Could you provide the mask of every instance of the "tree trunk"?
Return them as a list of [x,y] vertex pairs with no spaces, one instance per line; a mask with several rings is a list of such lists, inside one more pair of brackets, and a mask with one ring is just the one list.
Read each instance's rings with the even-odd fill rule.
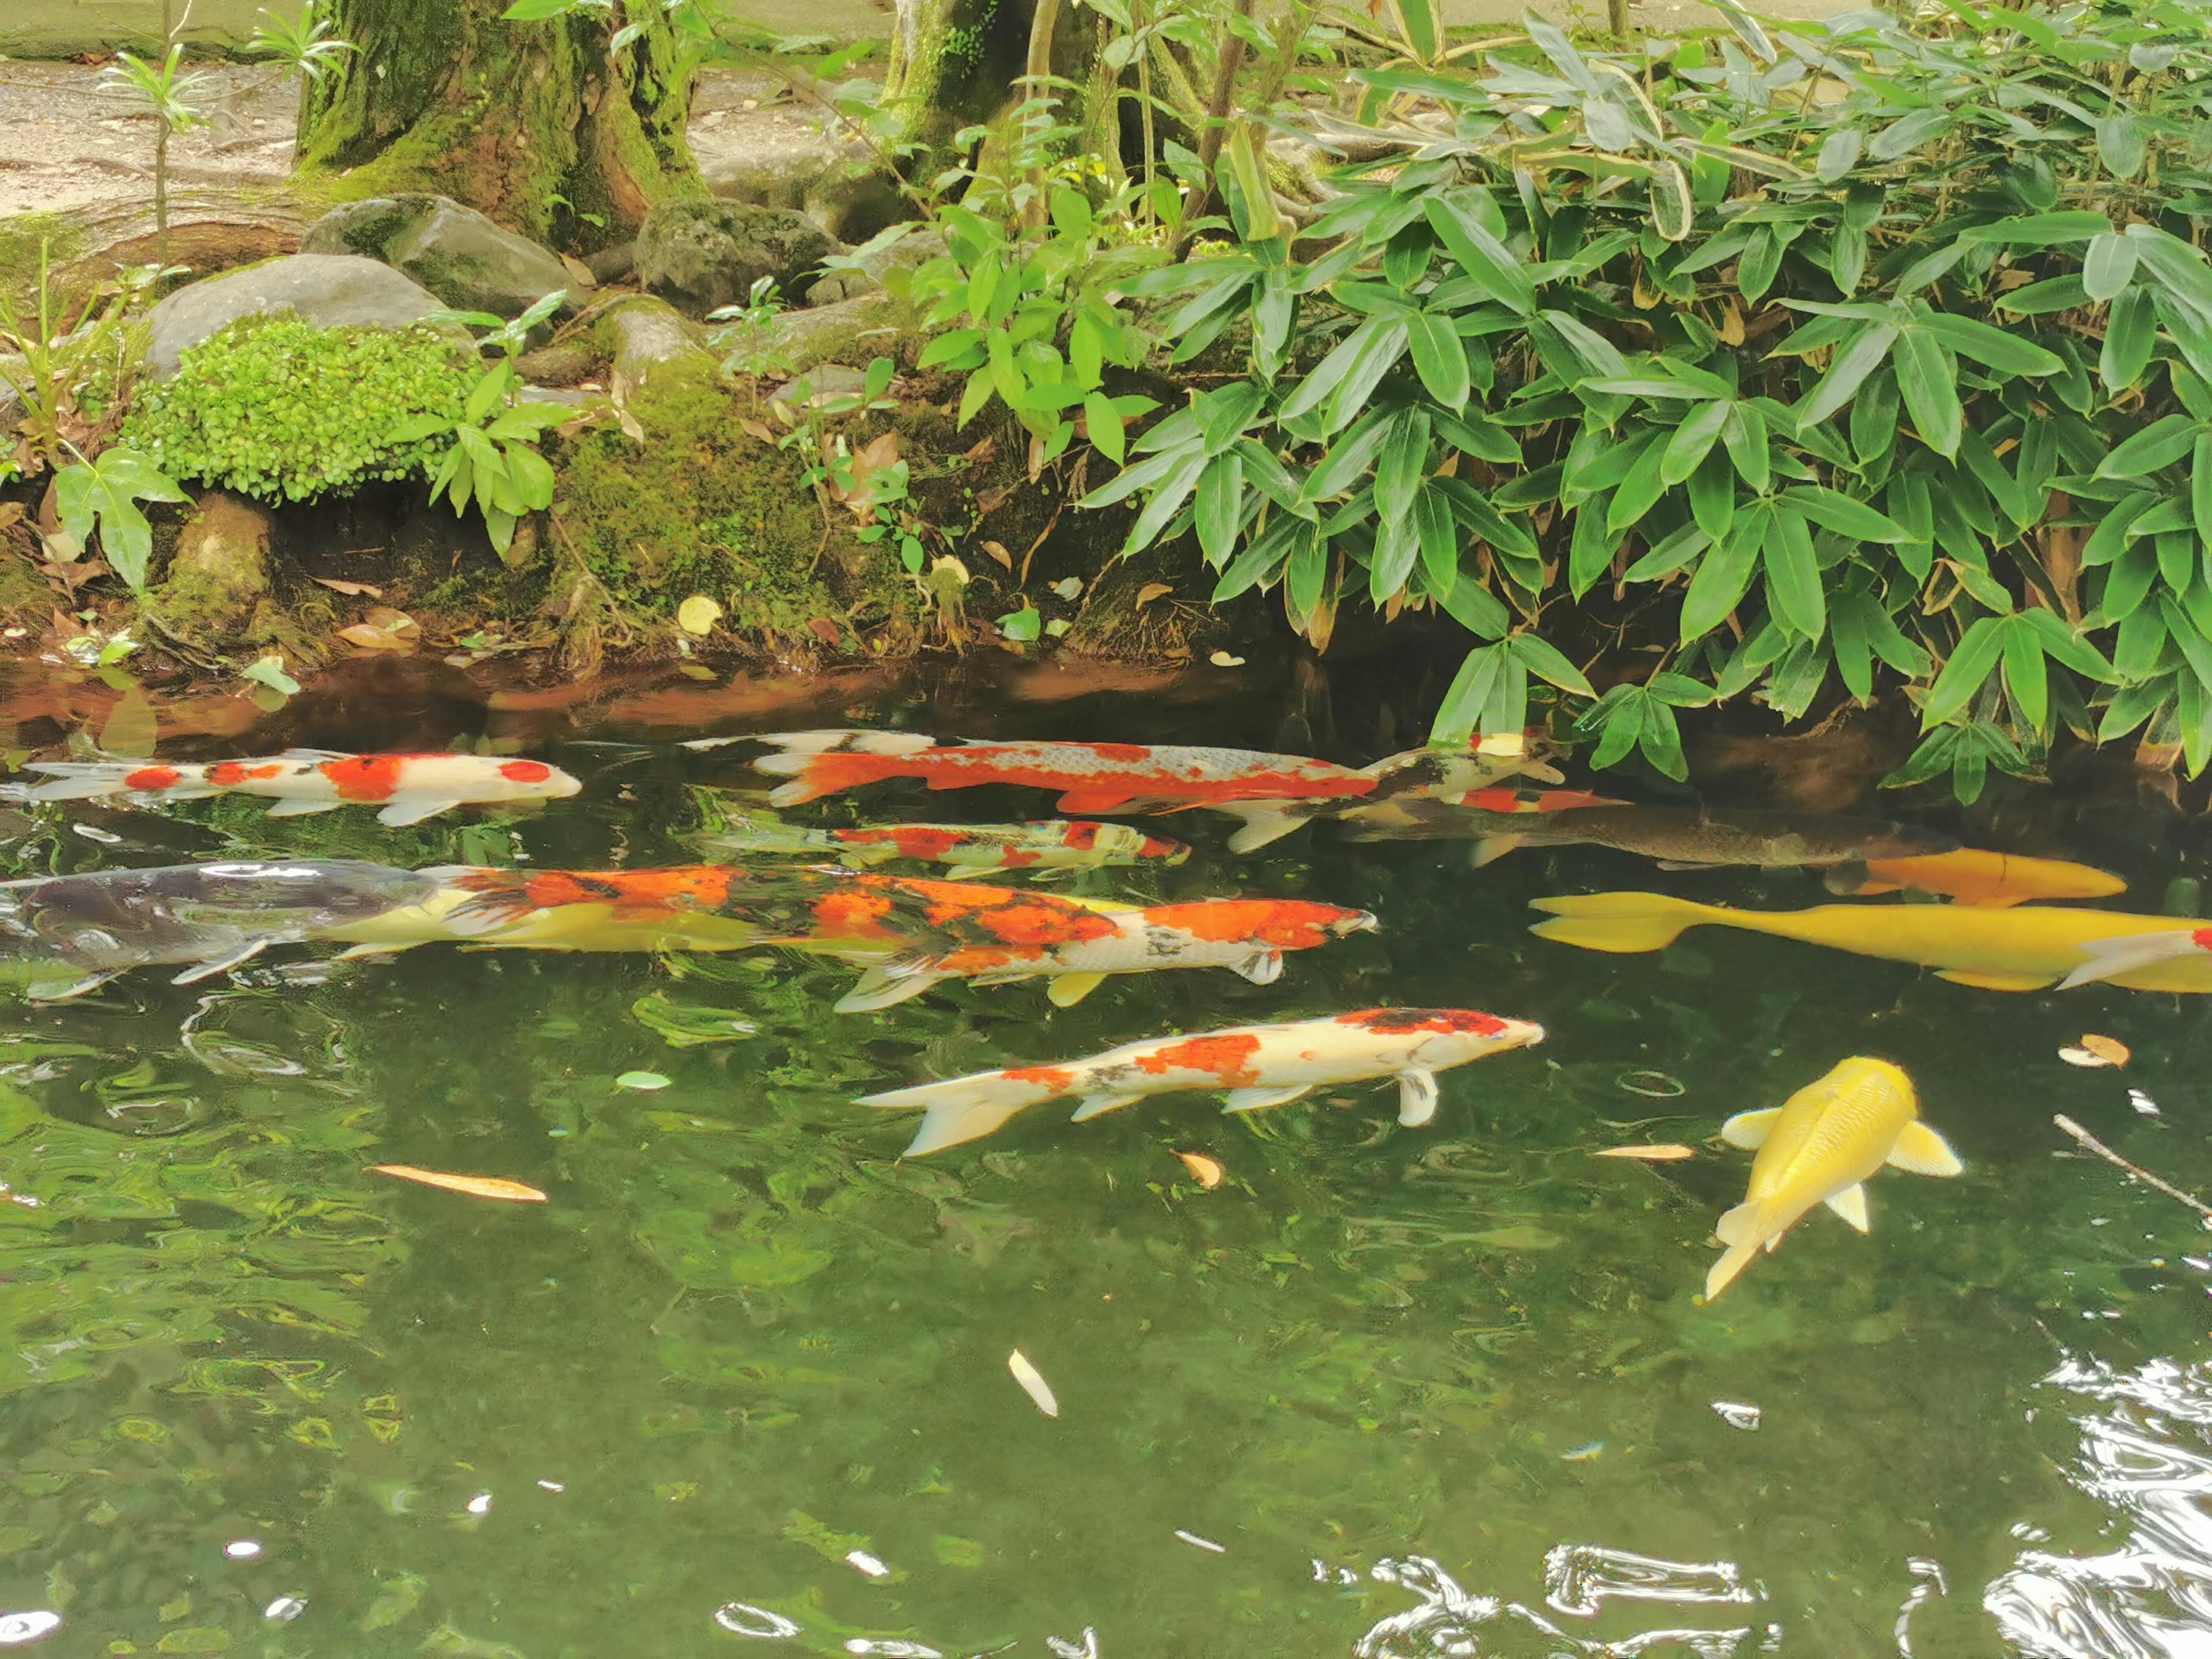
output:
[[656,4],[632,8],[646,21],[642,35],[611,58],[611,22],[594,9],[544,22],[500,21],[507,0],[331,0],[336,33],[359,48],[343,79],[308,87],[300,145],[302,173],[325,179],[348,198],[428,190],[452,197],[538,240],[580,251],[626,240],[653,201],[664,196],[705,193],[684,134],[696,64]]
[[[1015,84],[1029,68],[1031,29],[1037,0],[896,0],[896,19],[884,85],[884,101],[900,116],[896,143],[913,150],[902,163],[908,179],[925,185],[962,158],[952,140],[961,129],[991,123],[1018,101],[1021,91]],[[1052,27],[1050,73],[1081,82],[1092,73],[1098,29],[1097,15],[1080,5],[1065,4]],[[1073,125],[1085,120],[1079,96],[1058,88],[1061,119]]]

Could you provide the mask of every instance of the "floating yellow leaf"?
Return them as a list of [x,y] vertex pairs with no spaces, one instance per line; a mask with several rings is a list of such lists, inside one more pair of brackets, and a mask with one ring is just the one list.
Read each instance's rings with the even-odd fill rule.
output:
[[1060,1411],[1055,1396],[1043,1376],[1021,1351],[1017,1348],[1009,1354],[1008,1367],[1013,1377],[1044,1415],[1057,1419]]
[[678,624],[685,632],[696,637],[702,637],[710,633],[723,614],[722,606],[704,594],[694,594],[682,602],[676,615]]
[[2088,1052],[2102,1058],[2114,1067],[2124,1067],[2131,1058],[2131,1051],[2124,1044],[2114,1039],[2097,1034],[2087,1034],[2081,1038],[2080,1046]]
[[546,1202],[547,1194],[520,1182],[501,1178],[468,1176],[427,1170],[402,1164],[369,1166],[370,1172],[481,1198],[520,1202]]
[[982,550],[1005,568],[1012,570],[1012,560],[1009,550],[1000,542],[994,540],[985,540],[981,544]]
[[1210,654],[1208,660],[1213,665],[1218,667],[1232,667],[1243,665],[1245,659],[1224,650],[1216,650]]
[[319,577],[313,579],[316,583],[344,595],[355,597],[367,597],[380,600],[383,596],[380,587],[368,583],[337,579]]
[[1217,1161],[1202,1154],[1178,1152],[1176,1155],[1203,1188],[1209,1190],[1218,1188],[1224,1178],[1223,1166]]
[[1669,1143],[1621,1146],[1599,1150],[1595,1156],[1651,1162],[1671,1162],[1690,1159],[1695,1157],[1694,1149],[1689,1146]]

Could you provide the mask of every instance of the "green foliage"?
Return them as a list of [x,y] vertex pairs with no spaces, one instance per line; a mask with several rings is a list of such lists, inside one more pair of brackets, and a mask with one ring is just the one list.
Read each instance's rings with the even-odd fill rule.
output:
[[129,325],[132,305],[159,274],[151,268],[129,271],[115,283],[104,284],[73,311],[58,308],[51,278],[51,242],[42,237],[39,250],[35,314],[20,313],[0,289],[0,354],[21,359],[19,366],[0,362],[0,382],[22,405],[16,428],[23,441],[4,464],[29,473],[63,466],[129,383],[137,357]]
[[241,319],[186,352],[174,376],[141,390],[121,437],[171,477],[204,483],[269,501],[311,500],[330,493],[349,494],[368,481],[404,478],[434,463],[450,447],[433,441],[427,421],[448,432],[462,419],[471,393],[467,359],[446,337],[428,329],[317,328],[288,314]]
[[353,43],[334,36],[332,22],[322,14],[316,0],[304,0],[299,16],[291,22],[264,9],[258,15],[267,21],[257,25],[248,40],[248,50],[256,56],[276,63],[289,72],[319,83],[326,76],[342,76],[346,70],[347,55],[359,50]]
[[183,46],[173,42],[159,63],[145,61],[127,52],[118,52],[115,61],[100,73],[100,84],[103,90],[120,94],[143,103],[171,133],[182,132],[205,124],[205,111],[198,100],[207,95],[212,79],[204,72],[186,71],[182,67]]
[[65,532],[81,546],[88,545],[96,529],[106,562],[136,591],[143,591],[151,550],[151,526],[137,505],[140,501],[182,502],[190,499],[145,456],[124,447],[106,448],[94,460],[78,462],[58,470],[54,483],[55,508]]
[[1394,65],[1355,72],[1390,155],[1339,171],[1343,191],[1297,242],[1253,234],[1221,256],[1139,275],[1122,290],[1180,301],[1160,329],[1182,363],[1249,319],[1249,372],[1157,422],[1090,505],[1139,498],[1128,550],[1188,530],[1218,575],[1217,598],[1280,586],[1293,624],[1324,638],[1340,599],[1448,612],[1478,637],[1434,735],[1517,726],[1531,670],[1577,696],[1583,688],[1498,647],[1563,631],[1577,615],[1665,647],[1647,686],[1617,688],[1582,718],[1604,766],[1634,752],[1680,776],[1674,708],[1747,695],[1794,720],[1836,691],[1865,700],[1880,669],[1913,684],[1929,742],[1899,781],[1952,769],[1963,793],[1993,764],[2027,769],[2063,727],[2106,740],[2148,726],[2201,770],[2212,749],[2212,271],[2195,245],[2212,192],[2199,153],[2211,56],[2202,5],[2137,0],[2046,14],[1972,7],[1909,23],[1869,10],[1773,33],[1729,5],[1727,33],[1589,54],[1537,17],[1472,66],[1408,35]]

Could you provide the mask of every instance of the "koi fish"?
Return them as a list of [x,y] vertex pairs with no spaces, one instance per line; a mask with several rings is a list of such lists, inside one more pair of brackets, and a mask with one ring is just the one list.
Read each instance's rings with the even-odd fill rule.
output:
[[1128,1043],[1085,1060],[1006,1069],[867,1096],[856,1103],[884,1109],[927,1109],[907,1155],[918,1156],[989,1135],[1025,1108],[1067,1095],[1080,1097],[1073,1121],[1085,1121],[1152,1095],[1185,1091],[1225,1091],[1224,1111],[1247,1111],[1288,1103],[1322,1086],[1395,1076],[1400,1085],[1400,1123],[1416,1127],[1432,1120],[1438,1097],[1437,1072],[1543,1040],[1544,1030],[1535,1024],[1466,1010],[1372,1009],[1293,1023],[1238,1027],[1193,1036],[1155,1038]]
[[770,793],[770,804],[781,808],[894,778],[921,779],[934,791],[1005,783],[1059,792],[1058,811],[1071,813],[1132,811],[1156,813],[1201,808],[1230,813],[1245,821],[1228,842],[1232,852],[1254,851],[1342,803],[1410,788],[1473,789],[1520,771],[1555,774],[1529,759],[1521,734],[1486,740],[1474,751],[1413,750],[1356,769],[1320,760],[1224,748],[1042,741],[952,741],[906,732],[831,730],[692,741],[687,747],[707,748],[749,739],[778,750],[754,762],[757,770],[791,779]]
[[1462,832],[1457,826],[1468,813],[1512,817],[1626,805],[1626,802],[1581,791],[1561,789],[1530,790],[1496,787],[1452,793],[1417,793],[1346,808],[1337,815],[1340,821],[1354,827],[1351,839],[1366,841],[1437,838]]
[[1419,828],[1389,830],[1362,825],[1358,839],[1403,839],[1416,836],[1472,836],[1477,838],[1472,861],[1479,868],[1522,846],[1598,845],[1653,858],[1663,869],[1744,865],[1765,867],[1802,867],[1944,853],[1957,848],[1956,839],[1880,820],[1819,817],[1771,811],[1597,805],[1539,816],[1504,814],[1450,802],[1418,799],[1391,804]]
[[230,793],[272,798],[271,817],[318,814],[350,805],[382,805],[378,821],[393,828],[419,823],[461,805],[507,803],[570,797],[581,788],[574,776],[542,762],[456,754],[350,755],[321,750],[294,750],[278,756],[199,764],[124,761],[29,761],[25,767],[52,780],[26,787],[21,797],[32,802],[128,796],[144,805]]
[[1059,820],[1002,825],[906,823],[852,829],[817,829],[740,817],[728,830],[698,838],[702,849],[737,854],[762,854],[836,857],[860,867],[901,859],[948,866],[946,879],[956,879],[1011,870],[1078,870],[1130,866],[1149,862],[1174,866],[1186,861],[1192,849],[1182,842],[1149,836],[1124,824]]
[[2087,959],[2057,984],[2061,991],[2087,983],[2106,981],[2125,983],[2124,975],[2155,969],[2159,964],[2212,956],[2212,927],[2176,927],[2170,920],[2166,930],[2087,941],[2081,948]]
[[172,982],[186,985],[240,966],[271,945],[295,943],[422,901],[437,885],[433,878],[360,860],[294,860],[271,862],[237,861],[108,871],[0,884],[0,953],[38,1000],[59,1000],[90,991],[131,967],[188,963]]
[[[1789,912],[1749,911],[1638,891],[1538,898],[1532,906],[1553,916],[1531,929],[1537,936],[1605,952],[1630,953],[1662,950],[1688,927],[1726,926],[1934,969],[1940,978],[1995,991],[2033,991],[2052,986],[2092,960],[2088,947],[2130,935],[2174,933],[2176,919],[2082,908],[2036,906],[1997,909],[1961,905],[1829,905]],[[2130,988],[2182,993],[2212,993],[2212,957],[2191,956],[2113,970],[2111,981]]]
[[2000,909],[2033,900],[2106,897],[2126,890],[2127,882],[2108,872],[2080,864],[1962,848],[1948,852],[1902,858],[1869,858],[1863,863],[1832,866],[1823,879],[1829,890],[1840,895],[1867,896],[1907,889],[1945,896],[1963,905]]
[[1757,1150],[1744,1202],[1723,1214],[1715,1231],[1728,1250],[1709,1272],[1705,1290],[1706,1302],[1716,1298],[1762,1249],[1771,1252],[1800,1218],[1822,1203],[1863,1235],[1871,1228],[1863,1183],[1886,1165],[1932,1176],[1955,1177],[1964,1166],[1940,1134],[1920,1121],[1914,1085],[1902,1069],[1882,1060],[1857,1057],[1844,1060],[1822,1078],[1798,1091],[1781,1107],[1742,1113],[1728,1120],[1720,1133],[1731,1146]]

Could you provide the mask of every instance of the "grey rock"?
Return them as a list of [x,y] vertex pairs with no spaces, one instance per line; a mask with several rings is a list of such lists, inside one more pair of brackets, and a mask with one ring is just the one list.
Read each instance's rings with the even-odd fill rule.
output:
[[942,236],[933,227],[922,227],[913,230],[887,248],[860,256],[861,270],[833,270],[806,289],[805,302],[810,307],[819,307],[884,290],[885,274],[894,270],[910,270],[949,252]]
[[597,283],[603,284],[616,281],[634,272],[635,268],[635,252],[634,241],[623,241],[586,256],[583,262]]
[[796,292],[824,257],[839,246],[814,222],[793,210],[725,201],[675,198],[659,201],[648,212],[636,238],[637,267],[641,282],[689,314],[698,315],[745,299],[754,281],[770,276],[785,292]]
[[902,368],[911,368],[926,338],[909,308],[880,290],[815,308],[786,312],[775,320],[763,343],[763,351],[795,374],[810,370],[818,364],[835,362],[858,368],[877,356],[890,357]]
[[899,190],[896,182],[876,167],[872,158],[856,163],[849,160],[815,180],[806,191],[801,207],[837,240],[856,244],[868,240],[890,225],[914,216],[913,206]]
[[587,343],[565,343],[548,346],[524,354],[517,362],[517,369],[530,384],[544,386],[571,386],[591,378],[599,365],[599,356]]
[[394,269],[372,259],[349,255],[295,255],[182,288],[156,306],[149,320],[148,369],[158,380],[174,373],[183,352],[240,317],[289,311],[316,326],[360,325],[400,329],[447,308],[436,296]]
[[194,517],[185,527],[162,578],[145,596],[150,618],[170,637],[205,647],[244,642],[255,636],[258,609],[271,590],[270,560],[271,520],[261,507],[221,492],[211,492],[201,497]]
[[354,253],[376,258],[404,272],[453,308],[487,312],[509,318],[517,315],[548,292],[576,289],[577,279],[558,256],[450,198],[431,195],[409,195],[344,204],[310,227],[301,249],[309,254]]
[[597,328],[598,344],[612,361],[611,386],[624,401],[658,372],[672,367],[684,372],[718,374],[719,360],[706,345],[700,329],[664,301],[647,295],[619,300],[602,314]]

